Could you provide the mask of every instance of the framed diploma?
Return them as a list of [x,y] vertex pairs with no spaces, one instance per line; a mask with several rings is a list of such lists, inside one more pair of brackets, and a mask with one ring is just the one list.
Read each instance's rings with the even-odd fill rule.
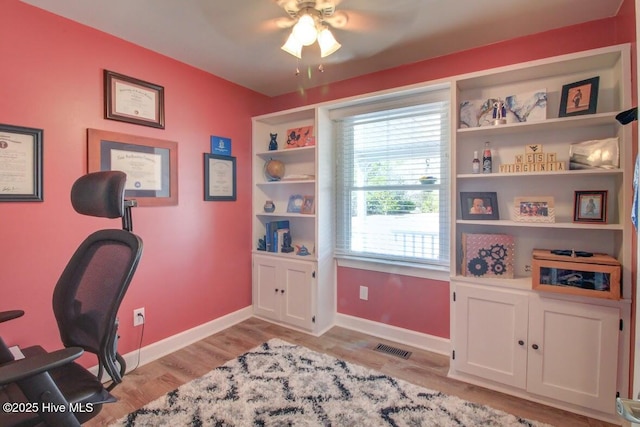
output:
[[178,205],[177,142],[92,129],[88,129],[88,171],[120,170],[128,174],[125,186],[125,197],[129,199],[136,199],[139,206],[157,206]]
[[0,124],[0,202],[43,201],[42,179],[43,173],[42,153],[43,135],[43,130],[31,128]]
[[165,125],[164,108],[164,87],[133,78],[104,69],[104,82],[105,118],[142,125],[164,129]]
[[217,155],[206,153],[204,155],[204,201],[236,201],[236,158],[234,157]]

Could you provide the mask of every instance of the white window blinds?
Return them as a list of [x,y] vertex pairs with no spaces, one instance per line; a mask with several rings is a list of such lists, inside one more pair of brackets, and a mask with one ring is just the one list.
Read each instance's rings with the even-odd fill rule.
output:
[[449,148],[449,92],[444,90],[429,94],[429,99],[415,105],[397,107],[397,102],[387,104],[386,108],[370,104],[367,112],[360,111],[334,119],[336,146],[336,215],[336,255],[341,255],[444,266],[449,266]]

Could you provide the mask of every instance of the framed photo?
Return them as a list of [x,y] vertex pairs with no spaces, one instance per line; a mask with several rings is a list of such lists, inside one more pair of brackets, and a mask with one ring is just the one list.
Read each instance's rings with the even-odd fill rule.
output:
[[562,90],[559,117],[563,117],[587,114],[592,114],[596,113],[599,83],[599,76],[569,84],[563,86]]
[[314,214],[315,212],[315,198],[316,197],[308,195],[304,195],[301,210],[302,215],[303,214]]
[[177,142],[92,129],[88,129],[88,171],[120,170],[127,174],[127,179],[125,187],[125,197],[138,200],[138,206],[157,206],[178,205],[178,199]]
[[462,220],[499,220],[499,215],[497,197],[497,192],[460,192]]
[[165,125],[164,100],[164,87],[107,70],[104,70],[104,84],[105,118],[130,123],[164,129]]
[[204,153],[204,201],[236,201],[236,159],[235,157]]
[[599,223],[606,223],[607,199],[607,190],[602,191],[575,191],[574,208],[574,222]]
[[555,222],[555,209],[553,197],[518,197],[514,199],[514,203],[513,220],[517,222],[528,222],[551,223]]
[[304,202],[304,197],[301,195],[298,194],[290,196],[287,208],[287,212],[290,213],[301,213],[303,204]]
[[43,130],[39,129],[0,124],[0,202],[43,201]]

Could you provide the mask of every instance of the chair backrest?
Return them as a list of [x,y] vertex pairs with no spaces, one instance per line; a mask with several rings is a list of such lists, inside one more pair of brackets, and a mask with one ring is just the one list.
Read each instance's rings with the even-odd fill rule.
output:
[[[114,381],[120,382],[121,374],[113,363],[117,356],[117,313],[141,257],[143,245],[141,239],[130,231],[119,229],[105,229],[94,232],[83,241],[73,255],[57,282],[53,296],[53,309],[63,344],[67,347],[75,346],[97,355],[100,363],[100,376],[104,367]],[[77,180],[72,189],[71,198],[74,209],[81,214],[109,218],[123,218],[126,214],[124,195],[126,175],[121,172],[110,171],[88,174]]]

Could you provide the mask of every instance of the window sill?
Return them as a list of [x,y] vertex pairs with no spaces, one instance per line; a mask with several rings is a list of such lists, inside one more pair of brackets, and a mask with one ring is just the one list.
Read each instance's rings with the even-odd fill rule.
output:
[[340,267],[354,268],[385,273],[389,273],[422,278],[450,282],[450,271],[447,267],[438,268],[434,266],[426,266],[414,264],[395,262],[391,261],[387,262],[380,260],[373,260],[364,258],[348,257],[336,257],[337,265]]

